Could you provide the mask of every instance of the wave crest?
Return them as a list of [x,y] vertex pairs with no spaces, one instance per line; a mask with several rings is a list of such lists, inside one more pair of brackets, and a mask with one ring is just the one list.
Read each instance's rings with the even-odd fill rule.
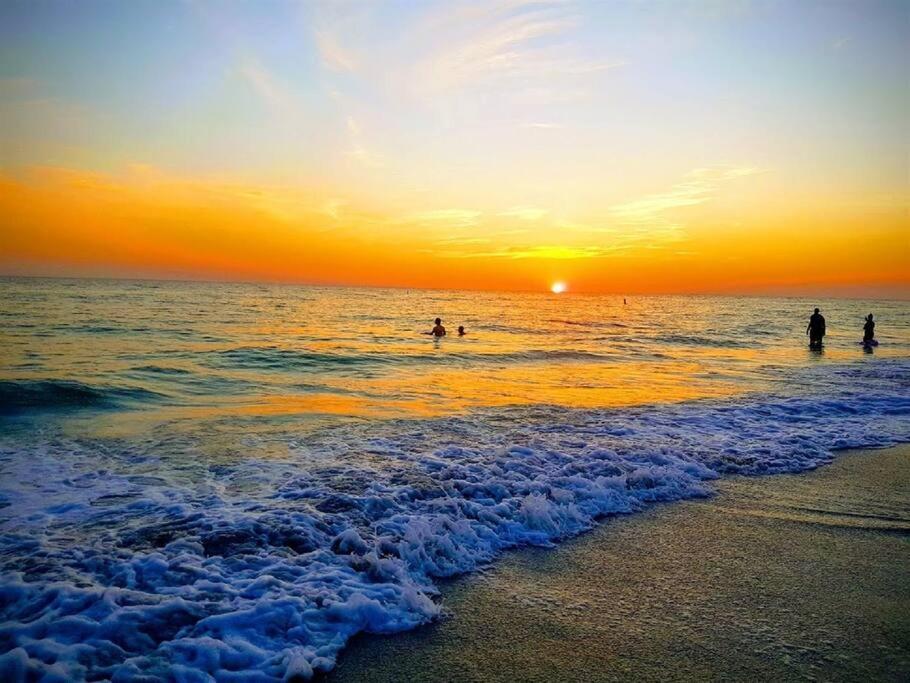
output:
[[8,415],[31,412],[89,408],[114,407],[129,402],[146,402],[158,399],[160,395],[145,389],[129,387],[94,386],[76,381],[58,380],[0,380],[0,415]]

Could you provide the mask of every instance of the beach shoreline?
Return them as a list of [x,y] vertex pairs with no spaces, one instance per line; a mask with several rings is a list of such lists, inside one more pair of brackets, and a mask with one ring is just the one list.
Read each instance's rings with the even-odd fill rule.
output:
[[907,680],[910,670],[910,510],[905,492],[910,489],[910,444],[892,448],[841,452],[833,464],[808,473],[767,477],[729,477],[715,483],[716,496],[651,507],[643,513],[608,519],[594,530],[551,549],[529,548],[509,552],[483,573],[454,580],[442,588],[445,618],[413,631],[391,636],[358,635],[342,653],[329,681],[668,680]]

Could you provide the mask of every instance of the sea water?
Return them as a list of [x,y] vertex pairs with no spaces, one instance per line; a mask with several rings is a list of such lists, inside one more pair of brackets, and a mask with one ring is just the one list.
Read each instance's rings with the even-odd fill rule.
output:
[[[529,544],[547,546],[583,531],[608,515],[632,513],[654,502],[711,495],[711,480],[725,475],[797,472],[828,463],[839,449],[910,441],[910,306],[907,302],[714,297],[630,297],[425,291],[170,282],[0,279],[0,679],[5,680],[304,680],[331,668],[348,638],[361,631],[388,633],[414,628],[439,616],[438,579],[476,570],[508,548]],[[806,321],[815,305],[827,316],[828,334],[822,351],[807,349]],[[875,313],[879,347],[861,346],[863,318]],[[438,315],[450,333],[440,341],[425,335]]]

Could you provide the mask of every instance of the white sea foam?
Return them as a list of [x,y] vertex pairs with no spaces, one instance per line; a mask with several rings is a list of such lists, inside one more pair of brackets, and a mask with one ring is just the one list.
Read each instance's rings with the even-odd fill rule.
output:
[[[718,403],[704,402],[606,412],[535,408],[448,419],[345,428],[293,446],[290,458],[210,464],[191,475],[170,465],[153,468],[146,461],[154,451],[40,437],[26,447],[9,441],[0,450],[3,471],[0,550],[4,572],[0,586],[0,677],[4,680],[131,680],[244,681],[307,678],[332,668],[347,640],[356,632],[393,633],[430,621],[440,612],[434,580],[474,570],[508,548],[526,544],[546,546],[586,530],[606,515],[634,512],[651,503],[711,494],[710,481],[722,475],[797,472],[831,461],[834,449],[887,445],[910,440],[910,365],[904,360],[872,365],[833,367],[812,378],[822,395],[764,396]],[[154,479],[129,471],[138,462],[162,475]]]

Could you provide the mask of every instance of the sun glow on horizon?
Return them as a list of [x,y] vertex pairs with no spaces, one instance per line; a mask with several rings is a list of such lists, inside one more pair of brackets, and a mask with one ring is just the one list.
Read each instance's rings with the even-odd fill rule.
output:
[[243,3],[83,3],[0,3],[0,112],[0,275],[112,276],[480,290],[545,291],[579,294],[882,292],[910,298],[908,146],[905,29],[910,13],[907,3],[882,0],[849,3],[764,3],[695,12],[688,4],[605,3],[594,0],[430,0],[420,3]]

